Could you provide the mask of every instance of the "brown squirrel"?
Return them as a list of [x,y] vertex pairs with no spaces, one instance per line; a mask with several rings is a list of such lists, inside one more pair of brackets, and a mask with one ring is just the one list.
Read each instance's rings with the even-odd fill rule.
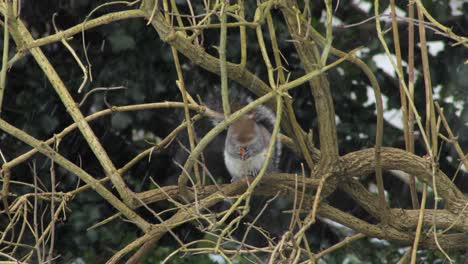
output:
[[[230,174],[232,181],[236,181],[246,177],[255,177],[261,169],[265,160],[272,134],[276,117],[274,113],[270,109],[263,105],[259,105],[249,112],[237,120],[230,124],[225,141],[224,150],[224,160],[226,167]],[[267,169],[267,173],[274,171],[278,166],[281,153],[281,143],[278,136],[272,156]],[[252,98],[246,98],[244,102],[238,102],[240,105],[252,102]],[[242,99],[242,95],[236,99]]]

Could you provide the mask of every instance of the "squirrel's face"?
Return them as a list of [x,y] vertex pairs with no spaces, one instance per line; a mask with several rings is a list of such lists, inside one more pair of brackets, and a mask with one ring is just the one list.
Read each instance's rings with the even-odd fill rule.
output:
[[230,143],[237,145],[243,146],[247,146],[253,144],[261,132],[259,126],[252,115],[245,115],[240,118],[231,124],[228,129],[228,134],[227,136]]
[[227,137],[226,141],[229,151],[235,153],[242,159],[246,159],[260,151],[257,144],[261,135],[261,130],[259,126],[251,115],[245,115],[236,121],[232,123],[228,129]]

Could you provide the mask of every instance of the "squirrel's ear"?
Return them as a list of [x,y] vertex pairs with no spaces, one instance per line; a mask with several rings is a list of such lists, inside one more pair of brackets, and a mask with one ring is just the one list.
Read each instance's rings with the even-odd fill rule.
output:
[[256,114],[255,116],[255,112],[251,111],[252,112],[248,112],[246,115],[247,118],[253,120],[255,120]]

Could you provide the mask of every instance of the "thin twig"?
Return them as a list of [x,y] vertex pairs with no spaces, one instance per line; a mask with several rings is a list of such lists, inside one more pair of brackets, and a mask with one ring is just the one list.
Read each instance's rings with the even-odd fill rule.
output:
[[111,91],[116,90],[127,89],[126,87],[122,86],[119,86],[115,87],[102,87],[94,88],[88,92],[87,92],[78,105],[80,108],[83,105],[86,100],[92,93],[100,91]]
[[12,1],[10,0],[6,0],[4,4],[5,4],[4,21],[4,26],[3,24],[4,29],[3,44],[2,61],[2,65],[0,73],[0,113],[1,115],[4,94],[6,87],[6,79],[8,67],[9,45],[9,20],[8,22],[9,17],[13,15]]

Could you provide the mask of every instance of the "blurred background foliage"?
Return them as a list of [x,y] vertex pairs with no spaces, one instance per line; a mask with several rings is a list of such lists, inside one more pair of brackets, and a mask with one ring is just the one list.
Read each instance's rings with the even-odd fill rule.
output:
[[[41,47],[64,81],[76,102],[81,102],[85,92],[97,87],[126,86],[124,90],[96,93],[89,97],[80,108],[85,116],[110,106],[182,100],[175,83],[177,78],[169,46],[160,40],[155,31],[142,20],[133,19],[114,23],[89,30],[84,33],[87,52],[92,66],[93,81],[87,84],[84,94],[76,92],[82,80],[82,72],[69,52],[59,42]],[[104,263],[114,252],[142,234],[132,225],[119,220],[87,232],[88,227],[112,215],[115,211],[93,191],[85,191],[77,196],[69,205],[68,217],[57,224],[56,251],[61,256],[56,263]],[[9,71],[2,118],[40,139],[48,139],[70,124],[72,120],[39,67],[30,56],[26,56]],[[332,90],[337,118],[340,154],[373,146],[375,130],[375,105],[368,90],[368,81],[362,72],[351,63],[344,63],[327,74]],[[93,121],[91,125],[116,166],[120,167],[151,144],[167,135],[183,119],[181,110],[162,109],[117,113]],[[461,46],[450,47],[452,42],[428,30],[427,35],[428,41],[442,41],[442,48],[430,56],[432,84],[451,126],[464,150],[468,150],[468,65],[462,63],[468,59],[467,49]],[[365,47],[358,55],[372,68],[380,83],[385,99],[387,111],[397,111],[400,104],[398,82],[376,59],[383,52],[376,36],[374,21],[347,28],[343,26],[363,21],[374,13],[372,1],[342,1],[334,14],[337,22],[334,31],[334,46],[347,52],[359,46]],[[87,0],[23,0],[20,16],[36,39],[53,33],[52,16],[57,12],[56,23],[59,29],[65,29],[82,22],[91,11],[103,2]],[[136,192],[153,188],[150,177],[161,185],[175,184],[179,169],[172,161],[182,157],[178,143],[174,142],[168,149],[153,153],[151,159],[142,161],[125,175],[125,180]],[[321,263],[385,263],[395,263],[404,252],[400,247],[379,240],[362,239],[324,258]],[[460,35],[468,36],[468,2],[460,0],[423,2],[434,17]],[[103,177],[103,171],[78,130],[61,140],[59,152],[98,178]],[[215,98],[219,95],[220,80],[219,76],[206,72],[181,56],[186,86],[191,94]],[[305,86],[292,90],[295,111],[302,128],[316,130],[317,125],[309,89]],[[281,16],[278,12],[273,13],[281,51],[287,58],[292,79],[304,74]],[[346,232],[320,221],[309,230],[311,246],[315,252],[341,240]],[[265,228],[279,237],[288,224],[288,215],[280,212],[289,208],[289,201],[276,199],[267,215],[279,221],[268,221]],[[411,207],[408,187],[395,177],[386,176],[385,185],[393,205],[404,208]],[[248,30],[248,68],[262,79],[267,80],[266,71],[256,43],[255,31]],[[222,150],[218,148],[222,137],[206,150],[208,166],[219,182],[229,182],[229,177],[219,156]],[[8,161],[26,151],[30,148],[0,131],[0,145]],[[448,175],[455,175],[459,164],[454,148],[444,143],[441,152],[440,167]],[[157,263],[177,248],[176,242],[168,235],[162,239],[152,255],[147,258],[146,263]],[[403,131],[386,118],[384,141],[385,146],[404,147]],[[365,218],[364,212],[338,191],[329,198],[332,205]],[[311,0],[312,25],[324,33],[324,1]],[[37,173],[45,186],[49,186],[49,160],[36,154],[29,164],[36,163]],[[416,50],[417,79],[416,84],[416,104],[423,114],[425,105],[419,54]],[[58,190],[69,191],[79,184],[77,178],[59,169],[57,173]],[[228,36],[228,60],[239,62],[238,32],[231,29]],[[186,241],[203,238],[203,234],[189,223],[176,229],[177,234]],[[217,56],[218,30],[211,30],[204,34],[203,47],[211,54]],[[215,257],[186,255],[176,257],[169,263],[214,263]],[[12,180],[32,181],[31,167],[23,164],[12,171]],[[301,162],[290,155],[282,160],[282,170],[294,172]],[[401,21],[399,26],[403,57],[407,59],[407,24]],[[468,177],[466,171],[460,171],[454,182],[463,192],[468,193]],[[69,42],[83,61],[82,34],[76,34]],[[442,258],[436,253],[421,251],[422,263],[438,263]],[[92,17],[125,9],[125,4],[100,8]],[[208,122],[202,121],[197,126],[200,135],[209,128]],[[32,190],[13,184],[12,192],[22,193]],[[182,13],[189,11],[186,1],[176,1]],[[157,211],[168,207],[162,202],[151,206]],[[424,151],[418,137],[416,152],[421,155]],[[407,1],[398,1],[400,10],[406,10]],[[389,46],[393,47],[391,34],[387,32],[386,39]],[[362,179],[371,187],[373,176]],[[230,81],[230,89],[244,89]],[[464,256],[458,252],[450,255],[460,259]],[[453,2],[461,2],[456,9],[452,9]],[[237,258],[238,263],[246,263],[245,259]],[[249,12],[246,17],[252,20],[253,13]],[[0,225],[5,226],[7,219],[2,219]],[[383,27],[390,28],[388,21]],[[381,3],[383,9],[388,3]]]

